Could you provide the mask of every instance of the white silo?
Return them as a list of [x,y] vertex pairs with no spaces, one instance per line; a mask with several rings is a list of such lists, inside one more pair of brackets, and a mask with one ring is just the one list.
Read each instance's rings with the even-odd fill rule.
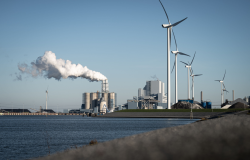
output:
[[116,98],[115,100],[116,97],[114,92],[110,93],[109,94],[108,98],[109,96],[108,101],[108,110],[112,112],[113,112],[114,108],[115,110],[115,106]]
[[90,109],[90,93],[84,93],[84,97],[83,95],[84,101],[84,105],[85,105],[84,109]]
[[98,92],[93,92],[91,93],[90,94],[90,108],[93,109],[95,109],[93,108],[97,106],[97,104],[95,104],[95,100],[98,99]]
[[108,102],[108,93],[102,93],[102,98],[107,104],[106,103],[107,107],[109,107]]

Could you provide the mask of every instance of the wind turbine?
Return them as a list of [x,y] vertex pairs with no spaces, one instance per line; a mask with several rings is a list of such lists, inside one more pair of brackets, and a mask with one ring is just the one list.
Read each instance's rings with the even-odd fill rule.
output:
[[203,74],[198,74],[194,75],[193,72],[192,68],[191,69],[192,84],[192,94],[193,94],[192,98],[194,101],[194,77],[197,76],[201,76]]
[[189,84],[190,86],[189,78],[190,74],[189,76],[189,69],[191,73],[191,66],[195,57],[196,51],[195,53],[191,62],[192,63],[186,63],[182,61],[179,61],[185,64],[186,65],[185,68],[186,66],[188,73],[187,71],[188,83],[188,99],[190,99],[190,88]]
[[222,80],[216,80],[214,81],[219,81],[221,84],[221,104],[223,104],[223,91],[222,86],[224,82],[223,83],[226,73],[226,69],[225,72],[224,76]]
[[224,92],[228,93],[230,91],[227,91],[225,86],[223,82],[223,88],[224,86],[223,91],[223,104],[224,102]]
[[46,111],[47,109],[47,98],[48,92],[48,88],[47,86],[46,95]]
[[171,93],[170,92],[170,54],[171,38],[171,33],[172,27],[176,26],[177,25],[183,21],[187,19],[187,17],[182,20],[177,22],[173,24],[171,24],[169,18],[165,9],[163,5],[160,0],[158,1],[161,3],[161,7],[162,6],[168,20],[169,24],[162,24],[162,25],[163,28],[167,28],[167,94],[168,92],[167,97],[168,109],[172,109],[169,107],[171,107],[170,98]]
[[172,73],[175,66],[175,103],[178,103],[178,94],[177,79],[177,58],[178,54],[188,56],[190,57],[191,56],[184,53],[178,51],[178,49],[176,39],[174,34],[174,30],[173,33],[175,41],[176,47],[176,51],[171,51],[174,55],[175,53],[175,60],[172,71],[170,72]]

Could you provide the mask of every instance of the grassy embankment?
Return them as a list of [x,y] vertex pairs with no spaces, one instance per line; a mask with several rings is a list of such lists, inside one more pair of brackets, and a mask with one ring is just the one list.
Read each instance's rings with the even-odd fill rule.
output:
[[[129,110],[125,110],[115,111],[118,112],[190,112],[191,110],[191,109],[127,109]],[[192,112],[235,112],[242,111],[245,109],[193,109],[192,108]],[[248,108],[247,110],[249,110]]]

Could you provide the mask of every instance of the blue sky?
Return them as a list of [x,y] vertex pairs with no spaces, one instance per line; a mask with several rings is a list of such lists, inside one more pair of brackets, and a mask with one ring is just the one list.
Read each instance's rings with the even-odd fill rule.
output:
[[[29,64],[47,51],[52,51],[59,58],[72,61],[72,63],[79,64],[95,71],[100,72],[108,78],[111,92],[116,92],[118,96],[118,104],[122,104],[133,96],[137,96],[138,88],[143,88],[147,80],[152,80],[151,76],[155,75],[166,84],[167,76],[166,70],[167,60],[166,54],[167,46],[167,30],[161,27],[162,23],[167,23],[167,19],[159,1],[155,0],[135,1],[137,0],[107,0],[64,1],[28,0],[22,1],[0,0],[0,68],[1,72],[0,95],[0,107],[5,108],[32,108],[37,109],[41,106],[45,107],[45,91],[49,85],[49,95],[48,108],[61,111],[67,108],[79,108],[82,101],[82,93],[100,91],[102,82],[89,82],[88,80],[79,78],[75,80],[65,79],[59,81],[42,77],[33,78],[27,75],[22,75],[22,81],[15,80],[15,75],[19,73],[17,65],[21,63]],[[213,104],[220,104],[220,83],[213,80],[222,79],[226,68],[227,73],[224,81],[227,89],[231,93],[226,94],[225,98],[232,100],[232,90],[235,90],[235,98],[242,98],[249,95],[250,88],[249,63],[250,56],[248,48],[250,44],[249,20],[250,12],[250,1],[246,0],[235,1],[223,0],[219,1],[181,0],[172,1],[162,0],[171,22],[174,23],[186,17],[189,18],[174,28],[179,51],[192,55],[197,52],[195,59],[192,66],[195,73],[204,75],[195,78],[195,100],[200,101],[200,91],[203,91],[204,100],[211,100]],[[191,61],[190,57],[178,56],[178,73],[179,99],[187,99],[187,70],[179,61]],[[174,73],[171,73],[171,101],[174,102]],[[174,55],[171,53],[171,69],[174,62]],[[171,50],[175,50],[174,41],[172,41]]]

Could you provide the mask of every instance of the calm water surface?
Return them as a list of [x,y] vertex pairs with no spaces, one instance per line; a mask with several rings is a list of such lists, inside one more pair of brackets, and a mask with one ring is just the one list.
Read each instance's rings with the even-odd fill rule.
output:
[[77,116],[4,116],[0,116],[0,159],[12,159],[10,160],[19,159],[26,159],[48,155],[49,153],[54,153],[68,149],[82,146],[87,144],[92,140],[96,140],[100,142],[108,141],[114,139],[163,128],[187,124],[197,121],[197,119],[192,120],[186,119],[156,118],[97,118]]

